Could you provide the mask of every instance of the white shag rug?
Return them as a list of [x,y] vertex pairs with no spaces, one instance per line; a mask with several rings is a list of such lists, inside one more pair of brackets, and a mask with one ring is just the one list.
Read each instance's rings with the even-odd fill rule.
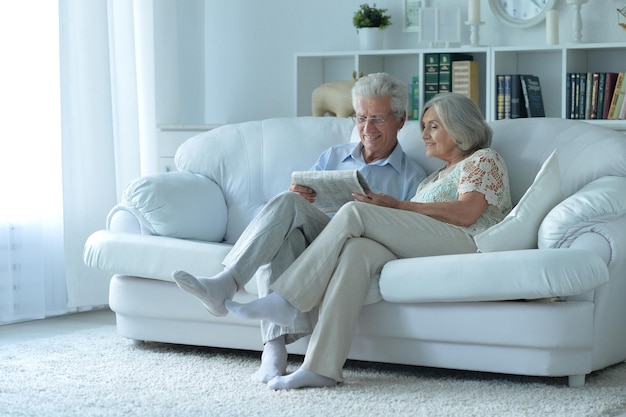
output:
[[[334,388],[274,391],[249,379],[260,363],[258,352],[241,351],[151,343],[136,344],[117,335],[114,326],[109,325],[89,330],[5,346],[0,353],[0,416],[86,417],[97,416],[179,417],[212,416],[218,417],[241,416],[277,417],[282,416],[415,416],[419,417],[454,416],[525,416],[604,417],[621,415],[626,409],[626,362],[589,375],[583,388],[567,388],[565,378],[538,378],[357,362],[348,361],[344,374],[346,382]],[[294,355],[290,360],[289,370],[295,370],[302,358]]]

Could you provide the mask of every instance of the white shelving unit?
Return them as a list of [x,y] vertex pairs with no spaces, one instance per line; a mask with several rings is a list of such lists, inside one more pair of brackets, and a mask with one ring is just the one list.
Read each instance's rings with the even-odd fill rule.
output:
[[158,151],[159,159],[158,168],[159,172],[168,172],[176,170],[174,159],[176,151],[181,144],[189,138],[196,135],[214,129],[220,125],[183,125],[161,124],[157,126],[158,146]]
[[[322,83],[351,79],[354,70],[358,73],[387,72],[410,84],[413,76],[418,74],[420,82],[420,103],[423,105],[424,55],[428,53],[463,53],[473,55],[474,61],[479,62],[480,106],[488,122],[496,119],[496,75],[508,73],[525,73],[538,75],[541,83],[546,117],[565,117],[566,95],[566,73],[571,72],[591,72],[626,71],[626,43],[605,43],[601,44],[579,44],[533,47],[476,47],[366,51],[347,51],[312,53],[299,53],[295,55],[296,77],[296,116],[311,116],[311,92]],[[626,130],[626,120],[586,120],[589,122],[601,124],[619,130]]]

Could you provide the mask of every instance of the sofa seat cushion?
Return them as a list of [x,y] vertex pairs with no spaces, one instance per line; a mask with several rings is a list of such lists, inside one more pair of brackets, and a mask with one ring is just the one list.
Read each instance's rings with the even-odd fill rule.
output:
[[396,303],[489,301],[550,298],[581,294],[608,282],[609,278],[608,268],[605,263],[598,255],[586,250],[565,249],[525,250],[441,256],[395,260],[386,264],[381,274],[380,287],[381,294],[384,300]]
[[[215,243],[187,240],[168,237],[115,232],[106,230],[101,230],[92,234],[86,241],[83,257],[86,265],[112,274],[123,275],[173,282],[171,272],[178,269],[182,269],[199,276],[211,276],[223,270],[222,261],[231,249],[232,245],[223,243]],[[379,274],[371,280],[370,288],[364,301],[365,305],[376,303],[382,300],[379,288]],[[245,286],[244,291],[254,295],[258,294],[257,280],[253,277]]]

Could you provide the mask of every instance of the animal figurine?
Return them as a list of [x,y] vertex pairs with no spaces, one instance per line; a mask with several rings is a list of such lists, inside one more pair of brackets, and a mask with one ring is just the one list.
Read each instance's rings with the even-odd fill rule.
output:
[[[352,104],[351,90],[358,78],[355,70],[352,74],[352,80],[341,81],[325,83],[314,89],[312,93],[312,116],[324,116],[328,114],[339,117],[349,117],[355,114]],[[363,72],[359,77],[363,77]]]

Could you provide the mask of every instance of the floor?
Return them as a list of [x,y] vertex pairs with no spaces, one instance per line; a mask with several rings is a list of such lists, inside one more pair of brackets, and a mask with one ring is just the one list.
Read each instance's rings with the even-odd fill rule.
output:
[[42,337],[46,337],[74,332],[75,331],[104,325],[115,324],[115,314],[106,308],[105,310],[100,310],[67,315],[44,319],[6,325],[0,325],[0,346],[36,339]]
[[[107,309],[60,316],[46,319],[0,326],[0,346],[22,342],[42,337],[46,337],[73,332],[79,330],[105,325],[111,325],[115,324],[115,316],[113,312]],[[626,417],[626,412],[622,411],[612,415],[614,417]]]

